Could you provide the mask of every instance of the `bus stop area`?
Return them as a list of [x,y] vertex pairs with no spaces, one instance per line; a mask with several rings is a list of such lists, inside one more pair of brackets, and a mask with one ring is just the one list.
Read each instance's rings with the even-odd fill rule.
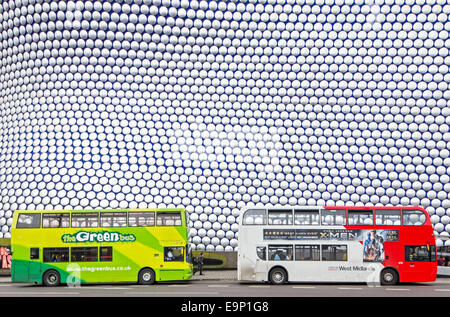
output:
[[215,281],[225,280],[229,281],[230,280],[237,280],[237,271],[232,269],[225,269],[221,270],[205,270],[203,271],[203,275],[200,275],[197,271],[191,278],[191,280],[205,280],[212,281],[217,280]]

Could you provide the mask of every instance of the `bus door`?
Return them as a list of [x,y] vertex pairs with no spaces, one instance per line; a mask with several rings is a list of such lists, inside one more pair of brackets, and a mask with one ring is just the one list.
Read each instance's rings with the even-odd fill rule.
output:
[[30,248],[30,260],[28,270],[28,279],[31,280],[40,280],[42,276],[41,273],[41,261],[39,252],[39,248]]
[[254,268],[255,280],[265,280],[267,277],[268,264],[267,263],[267,247],[265,246],[256,246],[256,259],[254,264]]
[[41,265],[39,255],[39,248],[30,248],[30,261],[16,260],[13,259],[13,267],[14,281],[20,282],[23,281],[29,281],[30,279],[34,279],[39,280],[41,277]]
[[183,269],[180,268],[180,265],[184,263],[185,259],[185,250],[184,246],[180,246],[179,243],[175,243],[169,246],[164,246],[163,250],[164,254],[163,262],[160,267],[160,278],[170,280],[181,279],[180,277],[183,273]]

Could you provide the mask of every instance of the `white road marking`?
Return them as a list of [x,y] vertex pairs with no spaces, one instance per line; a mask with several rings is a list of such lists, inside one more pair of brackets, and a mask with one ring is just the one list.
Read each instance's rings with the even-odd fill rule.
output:
[[317,287],[313,286],[294,286],[291,288],[298,289],[314,289]]
[[123,294],[128,295],[153,295],[157,296],[166,295],[172,296],[177,295],[183,295],[187,296],[194,295],[216,295],[220,293],[216,292],[165,292],[156,291],[152,292],[127,292]]
[[208,287],[215,288],[224,288],[229,287],[229,285],[223,284],[219,284],[215,285],[208,285]]
[[128,290],[132,288],[124,287],[90,287],[88,288],[84,288],[87,289],[92,289],[109,290]]
[[386,288],[386,290],[397,291],[410,291],[410,289],[396,288]]
[[338,289],[343,290],[362,290],[362,288],[354,287],[338,287]]

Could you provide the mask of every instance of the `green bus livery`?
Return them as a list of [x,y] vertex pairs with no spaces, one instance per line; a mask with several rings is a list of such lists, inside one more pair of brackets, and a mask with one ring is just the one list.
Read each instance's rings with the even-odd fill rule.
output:
[[184,280],[190,278],[193,273],[192,257],[188,241],[187,215],[184,209],[119,209],[109,210],[15,211],[11,231],[11,249],[12,253],[11,274],[12,282],[41,283],[48,286],[55,286],[62,283],[72,285],[88,283],[135,282],[142,284],[152,284],[159,281]]

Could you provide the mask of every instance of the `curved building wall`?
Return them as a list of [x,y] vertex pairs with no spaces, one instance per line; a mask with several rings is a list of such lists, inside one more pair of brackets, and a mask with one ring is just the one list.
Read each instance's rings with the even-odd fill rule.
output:
[[0,3],[0,227],[2,237],[9,237],[13,210],[21,209],[55,209],[185,207],[190,212],[191,238],[197,249],[234,250],[238,244],[237,220],[240,208],[254,204],[309,205],[421,205],[431,214],[436,232],[446,236],[450,232],[449,83],[449,22],[450,6],[446,0],[311,0],[224,1],[164,0],[88,1],[11,0]]

